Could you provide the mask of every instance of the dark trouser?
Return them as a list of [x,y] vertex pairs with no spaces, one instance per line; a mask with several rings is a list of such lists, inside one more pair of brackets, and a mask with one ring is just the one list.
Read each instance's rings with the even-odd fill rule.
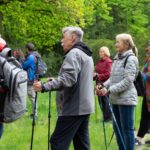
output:
[[143,138],[147,132],[150,127],[150,113],[147,108],[146,96],[145,98],[144,96],[142,104],[142,109],[141,116],[140,125],[137,136]]
[[[113,105],[113,111],[120,130],[126,147],[126,150],[134,150],[134,106],[118,105]],[[114,121],[113,124],[113,125],[116,136],[117,141],[119,149],[120,150],[124,150],[121,140],[120,136],[119,135]]]
[[110,120],[111,118],[111,112],[109,106],[108,100],[108,96],[98,96],[98,99],[100,107],[103,113],[103,117],[104,121]]
[[[0,122],[3,122],[4,116],[4,105],[6,93],[0,93]],[[0,139],[2,137],[3,131],[4,130],[3,123],[0,123]]]
[[74,149],[77,150],[90,150],[89,137],[88,127],[89,121],[89,115],[83,115],[81,116],[62,116],[58,117],[58,118],[55,129],[52,135],[50,140],[51,146],[51,150],[68,150],[71,142],[73,140]]
[[3,131],[3,125],[4,124],[0,123],[0,138],[1,138]]

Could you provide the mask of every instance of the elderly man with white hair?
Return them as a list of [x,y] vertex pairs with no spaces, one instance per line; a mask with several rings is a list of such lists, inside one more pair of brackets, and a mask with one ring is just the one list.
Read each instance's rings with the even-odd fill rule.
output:
[[58,114],[58,118],[55,129],[50,141],[52,150],[68,150],[71,142],[73,139],[74,150],[90,150],[88,127],[90,114],[94,112],[94,102],[93,77],[93,72],[94,68],[91,50],[82,42],[83,32],[81,28],[77,27],[66,27],[62,30],[63,34],[63,37],[61,41],[65,54],[64,60],[60,69],[58,77],[51,80],[44,84],[41,84],[41,82],[35,82],[34,87],[35,91],[42,91],[44,92],[54,90],[58,90],[56,99]]

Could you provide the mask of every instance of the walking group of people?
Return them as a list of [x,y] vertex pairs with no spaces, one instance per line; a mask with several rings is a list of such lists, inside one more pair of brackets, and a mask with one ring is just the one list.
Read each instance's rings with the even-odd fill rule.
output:
[[[43,84],[39,81],[35,80],[36,77],[34,72],[35,68],[35,59],[33,53],[34,47],[33,43],[29,43],[26,45],[27,55],[22,64],[23,68],[27,71],[29,80],[28,93],[32,101],[32,106],[34,106],[35,95],[35,91],[38,92],[57,91],[56,99],[58,115],[56,126],[50,140],[51,148],[53,150],[68,150],[71,142],[73,139],[74,150],[90,150],[89,133],[89,128],[88,130],[90,114],[94,112],[94,92],[93,79],[96,80],[96,86],[95,90],[98,97],[99,103],[103,113],[104,122],[111,120],[111,113],[108,104],[108,99],[110,100],[115,117],[124,143],[123,144],[114,121],[113,125],[119,150],[134,150],[135,141],[134,132],[134,115],[135,107],[138,102],[138,98],[136,89],[133,83],[139,70],[139,65],[137,55],[137,49],[130,34],[118,34],[116,37],[116,55],[113,62],[110,58],[110,53],[108,48],[104,46],[100,48],[99,53],[100,59],[96,65],[95,70],[92,56],[92,52],[82,41],[84,33],[80,27],[73,27],[69,26],[62,29],[63,36],[61,42],[65,54],[63,62],[57,78],[52,78]],[[150,69],[150,45],[146,50],[147,57],[145,63],[143,73],[143,77],[146,84],[146,93],[143,99],[142,114],[139,131],[136,140],[136,142],[143,138],[150,126],[150,116],[150,104],[149,95],[150,77],[149,73]],[[123,66],[128,55],[133,55],[129,57],[125,67]]]
[[[3,57],[7,59],[9,56],[9,58],[13,56],[19,61],[22,66],[23,69],[27,71],[28,78],[27,87],[27,93],[32,105],[32,112],[30,116],[31,118],[33,117],[35,102],[35,90],[33,88],[33,83],[36,78],[36,60],[34,52],[34,48],[35,48],[34,44],[30,42],[25,45],[26,55],[24,56],[23,52],[20,50],[14,51],[12,54],[12,50],[9,48],[8,47],[5,40],[1,38],[0,39],[0,58]],[[3,84],[0,84],[0,103],[1,101],[0,108],[0,117],[3,117],[3,112],[4,102],[6,94],[7,91],[4,91],[4,89]],[[4,123],[0,123],[0,136],[1,138],[4,129],[3,124]],[[4,79],[5,81],[5,78],[3,74],[3,71],[1,71],[0,74],[0,79]],[[37,108],[35,111],[35,116],[37,116]],[[0,70],[2,70],[2,64],[0,64]]]

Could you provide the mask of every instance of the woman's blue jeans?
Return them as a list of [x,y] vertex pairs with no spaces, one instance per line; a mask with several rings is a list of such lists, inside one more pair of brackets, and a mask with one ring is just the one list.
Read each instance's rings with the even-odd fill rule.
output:
[[[122,137],[126,147],[126,150],[134,150],[134,106],[120,105],[112,105],[114,114],[116,118],[116,120],[118,124]],[[123,145],[122,143],[116,127],[115,122],[113,122],[114,129],[116,136],[117,141],[119,149],[120,150],[124,150]]]

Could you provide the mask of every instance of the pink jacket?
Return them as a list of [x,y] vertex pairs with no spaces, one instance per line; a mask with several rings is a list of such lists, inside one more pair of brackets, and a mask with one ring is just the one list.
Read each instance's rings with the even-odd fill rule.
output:
[[99,60],[96,65],[95,70],[96,73],[98,73],[98,81],[101,81],[102,83],[106,81],[110,76],[111,69],[112,65],[112,61],[109,57],[105,57],[103,60]]

